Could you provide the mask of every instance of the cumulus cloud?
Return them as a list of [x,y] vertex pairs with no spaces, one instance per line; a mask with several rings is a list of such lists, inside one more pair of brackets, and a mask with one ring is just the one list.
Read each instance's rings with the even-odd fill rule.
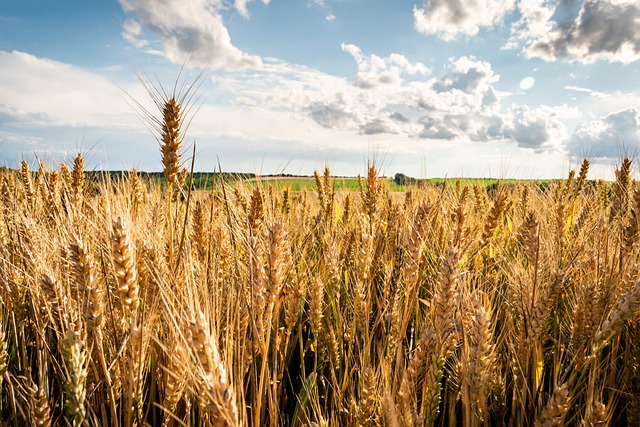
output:
[[312,119],[317,123],[326,128],[345,128],[352,127],[361,121],[357,114],[349,109],[349,106],[345,99],[343,94],[338,93],[333,101],[329,102],[313,101],[307,108]]
[[483,94],[492,87],[490,86],[499,80],[499,75],[495,75],[490,64],[484,61],[480,61],[473,57],[468,57],[464,56],[459,58],[450,60],[450,72],[434,83],[434,89],[439,92],[445,92],[454,90],[458,90],[468,94],[479,92]]
[[507,119],[501,133],[505,138],[513,140],[521,147],[542,151],[549,148],[553,142],[559,142],[565,139],[567,135],[566,127],[555,115],[552,109],[541,107],[533,110],[524,105],[513,105],[506,116]]
[[[495,87],[500,78],[494,71],[489,63],[473,57],[451,58],[447,66],[431,75],[424,75],[424,69],[400,55],[390,55],[384,58],[363,53],[356,45],[344,45],[343,49],[352,55],[358,67],[358,73],[376,70],[375,78],[369,78],[370,84],[362,84],[364,79],[348,79],[328,74],[309,67],[266,58],[260,70],[215,71],[215,90],[209,97],[217,99],[230,98],[235,105],[244,108],[245,114],[259,115],[275,111],[288,114],[292,122],[308,128],[307,135],[337,132],[353,136],[375,136],[376,140],[389,139],[404,140],[403,144],[417,144],[421,142],[445,143],[451,141],[511,143],[515,147],[530,149],[537,152],[558,150],[557,142],[566,140],[566,130],[561,122],[570,113],[564,108],[547,107],[532,109],[522,106],[507,105],[508,95],[497,91]],[[397,78],[386,81],[380,76],[394,67]],[[265,132],[257,134],[256,138],[271,133],[271,126],[267,122]],[[246,133],[245,119],[237,124]],[[209,114],[205,108],[200,114]],[[217,124],[210,129],[215,132]]]
[[[155,151],[153,140],[129,105],[123,99],[123,93],[110,78],[75,66],[17,51],[9,52],[0,51],[0,130],[1,161],[7,161],[13,166],[22,158],[31,158],[36,151],[41,158],[55,156],[58,160],[81,147],[97,150],[103,142],[108,145],[113,155],[128,152],[137,144],[136,148],[146,146]],[[149,107],[144,89],[122,82],[121,86],[136,99]],[[116,140],[126,141],[121,153],[113,145]],[[147,135],[150,140],[145,142],[141,134]],[[119,168],[122,162],[118,161],[114,166]]]
[[[565,118],[569,114],[564,107],[530,109],[525,106],[515,105],[502,112],[504,96],[493,87],[500,79],[488,62],[472,57],[451,58],[443,73],[438,76],[425,79],[424,75],[428,70],[421,64],[413,64],[401,55],[391,55],[385,58],[374,55],[366,55],[355,45],[343,44],[342,49],[354,56],[358,69],[353,85],[349,87],[342,80],[319,86],[307,86],[305,90],[306,98],[287,98],[296,99],[307,106],[302,109],[314,121],[322,127],[334,129],[357,129],[363,135],[401,135],[415,139],[488,141],[505,140],[514,142],[519,147],[540,151],[557,149],[553,142],[566,139],[566,129],[560,120],[563,114]],[[326,87],[336,87],[335,95],[327,97]],[[422,78],[406,81],[402,76],[412,74]]]
[[378,135],[382,134],[397,135],[399,134],[413,136],[419,134],[421,131],[421,127],[419,123],[413,123],[409,118],[398,112],[393,112],[381,111],[374,117],[370,117],[367,122],[360,127],[360,133],[366,135]]
[[341,49],[351,55],[356,62],[358,69],[355,79],[355,86],[365,89],[373,89],[385,85],[399,85],[403,80],[403,75],[426,75],[431,71],[421,62],[412,63],[404,56],[400,54],[394,53],[387,57],[381,57],[374,54],[367,56],[364,55],[359,47],[355,45],[342,43]]
[[593,156],[597,159],[614,159],[619,158],[623,150],[631,148],[635,150],[640,149],[640,110],[632,107],[621,111],[609,114],[596,120],[580,124],[569,140],[567,147],[572,156],[582,156],[585,150],[593,151]]
[[422,127],[418,135],[419,138],[452,140],[453,139],[468,139],[474,141],[489,141],[504,140],[513,142],[520,147],[537,151],[554,150],[558,148],[556,142],[566,140],[566,128],[560,119],[569,117],[573,118],[575,113],[565,106],[531,109],[526,106],[514,104],[507,106],[503,105],[506,96],[497,92],[493,85],[499,81],[500,76],[495,74],[490,64],[472,57],[451,58],[447,73],[424,84],[411,85],[415,90],[412,94],[417,109],[424,113],[419,122]]
[[[500,140],[512,141],[520,147],[540,151],[557,149],[553,142],[566,139],[566,129],[559,117],[570,115],[566,107],[555,108],[545,107],[534,109],[515,104],[502,113],[504,96],[493,87],[500,79],[488,62],[465,56],[451,59],[441,75],[424,80],[405,81],[401,76],[404,69],[407,73],[424,74],[425,70],[403,58],[393,63],[405,65],[395,69],[389,66],[390,58],[381,58],[375,55],[367,56],[355,45],[343,45],[343,49],[353,56],[358,66],[358,70],[352,91],[343,89],[339,102],[322,103],[322,109],[316,104],[312,117],[324,126],[359,125],[360,133],[368,135],[399,134],[418,139],[491,141]],[[394,89],[389,92],[378,92],[370,89],[377,89],[390,86]],[[409,115],[399,113],[398,108]]]
[[499,107],[500,99],[493,86],[499,80],[500,76],[494,73],[490,64],[472,57],[461,57],[459,58],[451,58],[446,73],[425,83],[409,84],[413,91],[411,96],[415,97],[415,102],[420,109],[428,111],[441,111],[449,114],[462,115],[472,112],[477,113],[482,111],[487,112],[495,110]]
[[[126,25],[130,29],[126,36],[135,39],[135,33],[130,30],[135,28],[134,21],[158,36],[162,43],[164,55],[173,62],[181,63],[188,54],[191,60],[214,67],[226,67],[237,69],[257,67],[261,66],[261,59],[257,56],[243,52],[232,44],[230,35],[223,22],[220,10],[224,5],[223,0],[120,0],[120,4],[126,12],[135,16],[137,20],[130,19]],[[235,7],[241,13],[247,12],[246,7],[246,1],[236,0]]]
[[529,0],[527,1],[521,1],[518,5],[518,9],[520,13],[520,18],[512,24],[510,37],[504,47],[506,49],[514,49],[519,48],[522,44],[538,38],[542,37],[553,29],[553,18],[556,11],[557,0]]
[[419,138],[428,139],[452,139],[461,136],[463,131],[460,125],[464,126],[468,124],[463,115],[444,114],[440,116],[425,116],[420,119],[419,122],[422,126],[422,130],[418,135]]
[[558,23],[552,31],[534,41],[525,51],[531,56],[537,56],[547,60],[554,60],[560,58],[574,59],[583,62],[591,62],[601,59],[626,63],[632,62],[640,58],[640,5],[636,2],[620,2],[601,0],[599,1],[585,1],[582,6],[576,19],[566,25],[562,22]]
[[491,27],[501,22],[506,15],[514,9],[514,0],[425,0],[423,8],[414,7],[414,25],[417,31],[430,35],[436,35],[447,41],[454,40],[458,35],[471,36],[477,35],[481,27]]
[[366,135],[387,134],[393,134],[398,133],[390,126],[391,122],[382,118],[376,118],[361,127],[361,132]]
[[122,35],[125,40],[134,46],[138,48],[142,48],[148,45],[148,41],[140,38],[142,32],[142,28],[141,24],[137,21],[131,19],[127,19],[123,24],[123,30]]
[[52,60],[37,57],[27,53],[17,51],[9,52],[0,51],[0,68],[2,72],[0,80],[0,110],[6,116],[14,116],[18,122],[32,126],[40,126],[44,124],[74,126],[120,124],[131,121],[123,121],[121,115],[130,115],[131,110],[122,99],[120,90],[108,79],[71,65]]
[[640,59],[640,4],[634,0],[565,0],[558,2],[552,2],[548,0],[520,2],[521,18],[512,26],[512,33],[506,48],[513,48],[523,46],[525,54],[529,57],[538,57],[548,61],[563,59],[585,63],[589,63],[599,60],[627,63]]
[[[247,4],[255,0],[234,0],[234,6],[237,12],[244,17],[247,18],[249,17],[248,5]],[[262,0],[262,3],[266,5],[269,4],[270,0]]]

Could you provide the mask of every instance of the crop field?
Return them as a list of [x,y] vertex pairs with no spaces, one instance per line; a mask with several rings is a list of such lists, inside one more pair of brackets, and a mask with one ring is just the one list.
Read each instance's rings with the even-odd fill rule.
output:
[[[380,185],[390,192],[405,192],[415,187],[436,186],[458,186],[463,185],[472,186],[477,186],[482,188],[495,187],[499,185],[514,186],[520,184],[537,184],[543,186],[547,186],[550,180],[540,180],[530,181],[510,179],[458,178],[437,178],[414,180],[414,183],[406,185],[400,184],[393,179],[389,178],[379,177]],[[238,184],[259,186],[265,188],[272,187],[276,190],[303,191],[301,190],[314,191],[317,187],[317,181],[312,177],[297,177],[275,177],[253,178],[246,180],[237,180]],[[360,192],[363,186],[363,182],[361,178],[336,177],[331,180],[332,190],[339,192],[343,191]]]
[[[295,192],[306,191],[315,191],[317,184],[316,180],[312,177],[289,177],[279,178],[268,177],[264,178],[258,178],[242,181],[235,183],[242,186],[267,188],[271,187],[275,190],[280,191],[286,190]],[[332,188],[330,190],[338,192],[345,191],[351,191],[349,192],[359,191],[363,183],[362,179],[338,177],[332,179],[331,184]],[[380,185],[393,192],[400,192],[405,191],[405,187],[397,185],[391,179],[385,178],[380,178]]]
[[271,181],[220,182],[208,191],[189,191],[192,174],[183,171],[180,103],[173,98],[159,103],[163,116],[157,121],[164,180],[145,179],[134,170],[117,176],[86,174],[82,153],[72,163],[50,167],[22,162],[21,170],[0,170],[0,417],[3,425],[138,426],[471,426],[640,425],[640,271],[640,193],[633,178],[633,162],[625,158],[617,169],[615,182],[588,181],[588,160],[564,180],[486,185],[472,181],[407,187],[399,194],[371,162],[358,182],[333,178],[329,169],[315,173],[313,184],[282,188]]
[[[193,179],[193,187],[200,190],[210,190],[214,188],[219,189],[221,181],[223,180],[231,186],[244,186],[252,189],[258,187],[265,189],[271,188],[278,191],[290,191],[294,192],[305,191],[315,191],[317,187],[317,178],[304,176],[286,176],[246,177],[241,175],[228,174],[225,178],[221,179],[217,174],[200,174]],[[416,187],[441,186],[458,186],[463,185],[484,188],[496,188],[500,185],[505,186],[514,186],[528,184],[536,184],[542,187],[548,186],[551,180],[494,179],[488,178],[440,178],[412,179],[413,183],[399,183],[395,178],[379,177],[378,181],[383,188],[391,192],[404,192]],[[333,177],[331,183],[333,192],[361,192],[363,185],[363,178],[353,177]],[[165,182],[162,178],[158,182]]]
[[638,330],[638,235],[640,196],[631,177],[631,161],[622,162],[615,182],[584,186],[589,162],[565,181],[554,181],[544,193],[533,183],[505,187],[492,194],[482,187],[465,185],[411,189],[399,201],[379,179],[374,165],[368,169],[362,191],[336,195],[329,170],[317,175],[317,189],[296,194],[249,185],[181,195],[170,188],[142,180],[134,171],[120,180],[103,179],[97,191],[88,192],[80,154],[71,167],[31,172],[25,161],[20,171],[4,171],[1,177],[0,253],[2,317],[0,332],[1,415],[18,426],[35,420],[38,425],[441,425],[445,424],[572,425],[636,425],[639,413]]
[[[232,189],[237,186],[249,189],[259,188],[293,192],[308,191],[315,192],[318,184],[316,176],[290,175],[276,175],[258,176],[253,173],[207,172],[196,172],[191,174],[183,167],[177,180],[178,186],[186,192],[188,187],[198,191],[205,191],[220,190],[222,182]],[[428,178],[420,179],[408,178],[409,182],[403,182],[403,178],[398,178],[399,173],[395,178],[379,176],[378,181],[383,188],[388,191],[402,193],[412,189],[434,186],[442,187],[449,186],[466,186],[495,189],[499,186],[513,186],[531,184],[546,188],[552,180],[533,180],[482,178]],[[364,184],[362,177],[332,177],[331,184],[331,190],[337,192],[360,192]],[[101,181],[108,175],[110,179],[115,180],[126,178],[132,171],[122,171],[100,172],[92,171],[86,173],[87,179],[94,183]],[[167,180],[161,172],[142,172],[137,175],[152,185],[167,186]]]

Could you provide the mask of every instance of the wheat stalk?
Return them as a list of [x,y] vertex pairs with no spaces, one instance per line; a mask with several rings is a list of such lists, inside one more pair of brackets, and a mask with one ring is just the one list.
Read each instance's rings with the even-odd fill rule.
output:
[[22,182],[24,190],[28,208],[33,210],[35,201],[35,191],[32,179],[31,173],[29,170],[29,165],[24,159],[21,163],[21,168],[20,175]]

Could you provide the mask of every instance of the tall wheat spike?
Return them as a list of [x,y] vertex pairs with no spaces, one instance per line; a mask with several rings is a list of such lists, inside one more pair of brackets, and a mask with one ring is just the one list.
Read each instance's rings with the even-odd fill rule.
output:
[[162,141],[161,150],[161,158],[164,169],[165,178],[169,184],[173,184],[176,180],[181,166],[180,160],[182,145],[181,124],[182,120],[181,109],[181,105],[172,95],[169,99],[165,100],[162,110],[161,141]]

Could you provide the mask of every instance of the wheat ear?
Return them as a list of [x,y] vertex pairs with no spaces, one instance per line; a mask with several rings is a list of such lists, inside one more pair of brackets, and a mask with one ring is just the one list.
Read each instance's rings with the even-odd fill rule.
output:
[[214,426],[234,427],[239,425],[238,411],[233,390],[228,380],[226,371],[219,354],[216,339],[210,334],[208,323],[202,311],[200,311],[190,325],[191,339],[192,345],[202,368],[202,379],[206,394],[210,401],[209,407],[212,418],[212,422]]
[[29,170],[29,166],[27,162],[23,160],[21,163],[20,175],[24,189],[28,208],[33,210],[35,201],[35,191],[31,174]]
[[626,321],[633,317],[640,307],[640,281],[632,289],[628,290],[626,294],[619,300],[616,307],[611,313],[605,322],[599,328],[594,337],[594,354],[605,346],[621,331],[622,327]]
[[[174,411],[183,394],[186,383],[185,379],[186,369],[185,362],[187,354],[183,345],[175,339],[170,348],[166,349],[167,365],[164,369],[164,387],[163,408],[170,413]],[[163,422],[163,426],[170,425],[171,417],[165,416]]]
[[358,425],[368,427],[374,425],[377,406],[379,398],[377,393],[378,391],[376,374],[372,367],[367,366],[361,374],[361,382],[360,395],[357,416]]
[[507,201],[506,193],[500,192],[490,210],[489,214],[485,220],[483,232],[481,238],[481,245],[484,246],[487,244],[493,235],[498,225],[498,221],[502,213],[506,206],[506,199]]
[[72,177],[72,188],[74,199],[78,204],[82,199],[84,184],[84,159],[82,154],[78,153],[74,160],[73,170]]
[[565,416],[568,411],[569,407],[570,398],[567,384],[566,383],[559,387],[556,386],[551,397],[545,406],[540,417],[535,420],[534,427],[553,427],[562,425]]
[[174,183],[180,171],[180,162],[182,143],[181,125],[182,125],[181,105],[174,96],[170,96],[164,103],[162,107],[161,138],[161,158],[164,169],[164,173],[166,181],[170,185]]
[[581,425],[584,427],[599,427],[606,426],[608,417],[606,405],[602,402],[596,401],[592,405],[588,415]]
[[84,307],[84,316],[88,326],[93,332],[101,337],[102,331],[104,308],[104,292],[99,286],[95,276],[95,270],[94,261],[89,246],[83,242],[82,237],[77,237],[74,243],[69,246],[69,251],[72,270],[78,290],[80,295],[83,295]]
[[474,293],[470,303],[471,307],[470,330],[465,344],[466,350],[463,365],[465,372],[464,381],[469,385],[469,404],[475,411],[480,420],[487,419],[488,414],[487,407],[487,394],[490,386],[494,382],[496,359],[492,337],[492,329],[490,315],[479,296]]
[[136,263],[127,228],[121,217],[117,217],[113,223],[112,232],[112,257],[119,291],[123,298],[124,307],[131,313],[135,312],[139,305],[139,291],[136,270]]
[[65,409],[70,422],[75,427],[81,426],[86,416],[85,400],[86,396],[86,390],[85,386],[87,375],[87,352],[84,341],[76,331],[68,330],[63,341],[62,351],[66,370],[66,380],[64,384],[65,394]]
[[204,262],[207,252],[207,240],[208,232],[203,205],[202,201],[197,201],[193,210],[192,221],[192,239],[198,259]]

